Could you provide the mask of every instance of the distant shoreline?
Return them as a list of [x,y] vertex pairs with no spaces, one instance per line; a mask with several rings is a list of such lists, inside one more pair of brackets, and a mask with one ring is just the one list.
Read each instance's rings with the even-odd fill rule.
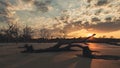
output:
[[84,42],[88,43],[86,42],[91,43],[104,43],[115,44],[120,43],[120,39],[104,38],[95,38],[91,40],[83,41],[86,39],[84,38],[77,38],[67,39],[61,38],[51,39],[47,39],[41,38],[39,39],[16,39],[18,40],[14,39],[4,40],[0,40],[0,43],[52,43],[62,41],[60,42],[67,43],[84,43]]

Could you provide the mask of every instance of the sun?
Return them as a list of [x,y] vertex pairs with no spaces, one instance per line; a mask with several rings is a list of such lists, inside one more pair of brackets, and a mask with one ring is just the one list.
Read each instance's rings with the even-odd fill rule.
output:
[[88,36],[86,37],[92,36],[94,34],[90,33],[86,35]]

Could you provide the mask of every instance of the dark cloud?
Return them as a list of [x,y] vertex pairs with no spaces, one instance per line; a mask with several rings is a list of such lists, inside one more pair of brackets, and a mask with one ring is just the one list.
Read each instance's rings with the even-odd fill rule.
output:
[[103,5],[107,3],[107,0],[98,0],[97,5],[99,6]]
[[0,8],[0,14],[5,14],[6,13],[5,8]]
[[[7,7],[11,7],[11,3],[10,2],[4,1],[4,0],[0,1],[0,4],[2,5],[0,6],[0,23],[12,23],[14,20],[13,16],[11,12]],[[1,7],[1,6],[3,6]]]
[[120,20],[116,20],[115,22],[102,22],[95,25],[90,25],[85,27],[88,29],[93,29],[93,31],[96,30],[94,31],[103,32],[110,32],[120,30]]
[[35,1],[34,4],[36,6],[37,10],[39,10],[43,12],[45,12],[49,11],[48,5],[49,7],[51,2],[50,0],[46,0],[43,2],[39,1]]
[[25,2],[30,2],[34,0],[32,0],[22,0]]
[[110,17],[105,18],[106,21],[111,21],[113,19]]
[[82,21],[76,21],[78,22],[68,23],[68,24],[64,26],[63,30],[67,32],[65,33],[68,33],[74,31],[81,30],[82,29],[81,25],[82,26],[81,22],[82,24]]
[[90,1],[92,0],[87,0],[88,3],[92,2]]
[[93,17],[91,21],[94,22],[100,21],[101,20],[96,17],[94,17],[94,19]]
[[[104,33],[116,31],[120,30],[120,20],[117,20],[113,22],[109,22],[108,20],[111,20],[111,18],[108,18],[107,21],[108,22],[101,22],[97,24],[92,24],[92,25],[88,23],[90,22],[87,22],[83,24],[81,24],[81,21],[70,23],[64,26],[63,30],[67,33],[79,30],[83,29],[83,26],[85,30],[86,29],[91,32],[95,32],[93,31],[97,32],[101,32],[99,33],[104,32]],[[98,20],[100,19],[96,20],[94,21],[100,21]],[[96,19],[97,19],[97,18],[96,17]],[[73,26],[74,26],[74,27],[73,28]]]
[[32,2],[35,6],[37,10],[38,11],[45,12],[49,11],[48,5],[49,6],[50,6],[51,0],[40,0],[42,1],[34,0],[22,0],[27,3]]
[[42,2],[36,1],[34,3],[35,7],[36,5],[37,10],[39,10],[43,12],[47,12],[48,10],[47,4]]
[[2,23],[6,21],[6,17],[4,16],[0,16],[0,22],[2,22]]
[[2,5],[7,6],[9,5],[3,1],[0,1],[1,6]]
[[7,21],[7,13],[6,9],[7,11],[6,7],[9,5],[5,2],[4,1],[0,1],[0,6],[3,6],[1,7],[0,8],[0,22],[2,22],[2,23]]

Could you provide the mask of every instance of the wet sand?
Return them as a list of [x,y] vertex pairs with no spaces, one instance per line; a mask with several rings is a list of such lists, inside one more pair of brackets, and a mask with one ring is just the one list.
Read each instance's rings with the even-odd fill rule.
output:
[[[60,52],[53,52],[37,53],[19,53],[25,49],[17,48],[24,45],[24,43],[14,44],[16,43],[5,43],[7,44],[0,43],[0,68],[120,68],[120,59],[115,60],[113,59],[101,59],[103,58],[98,59],[92,58],[82,57],[82,51],[80,48],[72,48],[75,49],[79,50],[80,49],[80,51],[76,51]],[[93,54],[98,55],[107,55],[116,56],[120,56],[120,46],[116,46],[102,43],[98,44],[99,43],[89,43],[89,45],[90,49],[96,51],[100,51]],[[40,49],[40,48],[42,49],[50,47],[56,44],[57,43],[30,43],[28,44],[32,44],[35,49]],[[81,55],[81,56],[77,56],[77,55]],[[79,44],[81,43],[76,43]]]

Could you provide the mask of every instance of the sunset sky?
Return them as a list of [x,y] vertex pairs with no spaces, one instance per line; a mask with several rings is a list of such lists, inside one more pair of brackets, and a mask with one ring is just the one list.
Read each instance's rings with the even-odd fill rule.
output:
[[54,35],[58,35],[58,31],[64,31],[67,35],[69,37],[74,37],[87,36],[90,34],[94,33],[98,34],[95,36],[98,37],[105,35],[108,37],[113,36],[116,38],[120,38],[120,0],[0,0],[0,27],[6,26],[7,23],[16,23],[21,26],[20,27],[21,29],[24,25],[28,25],[30,26],[34,29],[38,30],[44,28],[48,29],[53,32],[57,34]]

